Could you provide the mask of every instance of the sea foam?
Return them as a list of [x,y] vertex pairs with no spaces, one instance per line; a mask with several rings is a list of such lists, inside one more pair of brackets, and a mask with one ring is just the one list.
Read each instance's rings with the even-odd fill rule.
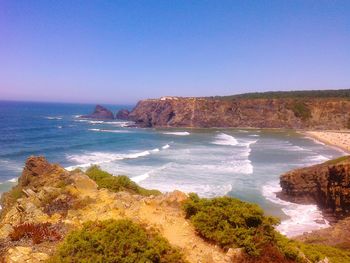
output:
[[305,232],[309,232],[320,229],[325,228],[329,226],[329,222],[323,218],[321,211],[317,207],[317,205],[305,205],[297,204],[282,200],[275,195],[282,190],[280,186],[278,181],[273,181],[262,187],[262,192],[263,196],[268,200],[274,203],[282,206],[282,211],[290,218],[282,221],[281,224],[277,226],[277,230],[278,230],[283,234],[289,237],[291,237],[303,234]]
[[90,130],[88,131],[100,132],[115,133],[129,133],[132,131],[124,130],[114,130],[102,129],[92,128],[87,130]]
[[47,116],[44,118],[51,120],[61,120],[62,118],[62,116]]
[[163,134],[168,135],[173,135],[182,136],[186,136],[190,135],[190,133],[185,131],[183,132],[163,132]]
[[220,145],[225,145],[234,146],[238,144],[238,142],[233,136],[225,134],[226,133],[221,133],[215,136],[215,140],[211,143],[215,144]]

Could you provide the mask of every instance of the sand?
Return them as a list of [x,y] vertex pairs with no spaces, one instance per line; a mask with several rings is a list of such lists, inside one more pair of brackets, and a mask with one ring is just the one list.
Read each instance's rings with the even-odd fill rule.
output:
[[341,149],[346,152],[350,154],[350,131],[307,131],[302,133],[305,135],[311,137],[328,145],[331,145]]

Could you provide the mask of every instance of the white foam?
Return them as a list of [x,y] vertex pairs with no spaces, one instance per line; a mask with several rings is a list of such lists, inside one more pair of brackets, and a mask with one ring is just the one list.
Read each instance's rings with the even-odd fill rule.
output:
[[305,160],[306,164],[310,165],[322,163],[331,159],[323,155],[314,155],[312,156],[308,156]]
[[61,120],[62,118],[62,116],[48,116],[44,118],[47,118],[45,119],[54,120]]
[[276,197],[276,193],[282,190],[280,186],[278,181],[274,181],[269,183],[262,188],[262,193],[265,198],[270,201],[277,204],[283,206],[282,211],[291,218],[283,220],[279,226],[277,226],[277,230],[283,234],[289,237],[300,235],[306,232],[310,232],[314,230],[325,228],[329,226],[329,222],[323,218],[322,212],[318,209],[316,205],[305,205],[297,204],[282,200]]
[[57,126],[58,129],[62,129],[64,127],[60,126]]
[[186,136],[190,135],[190,133],[185,131],[183,132],[165,132],[162,134],[169,135],[173,135],[182,136]]
[[100,124],[104,123],[104,121],[87,121],[91,124]]
[[286,148],[286,150],[293,151],[312,151],[310,150],[299,146],[293,145],[294,146],[290,146]]
[[308,139],[312,140],[314,143],[322,145],[326,145],[326,144],[314,138],[306,136],[305,138]]
[[151,152],[159,152],[160,151],[159,148],[154,148],[156,149],[151,150]]
[[247,136],[254,137],[260,137],[260,135],[256,134],[252,134]]
[[162,149],[167,149],[171,146],[169,144],[165,144],[167,145],[162,146]]
[[105,163],[121,160],[128,159],[134,159],[147,156],[148,155],[152,153],[149,151],[141,151],[143,152],[138,152],[126,154],[113,153],[105,152],[89,152],[82,154],[69,155],[66,157],[69,161],[77,163],[77,165],[69,166],[65,168],[68,170],[73,170],[76,168],[86,168],[92,165],[99,165]]
[[222,145],[229,145],[234,146],[238,144],[238,142],[233,136],[225,134],[226,133],[221,133],[215,136],[216,140],[212,142],[213,144]]
[[130,133],[130,131],[126,130],[114,130],[100,129],[92,128],[87,130],[98,132],[102,132],[117,133]]
[[143,181],[149,177],[149,173],[145,173],[137,176],[135,176],[131,178],[129,178],[135,182],[135,183],[139,183],[139,182]]
[[15,177],[16,178],[9,179],[8,182],[15,183],[17,182],[17,178]]

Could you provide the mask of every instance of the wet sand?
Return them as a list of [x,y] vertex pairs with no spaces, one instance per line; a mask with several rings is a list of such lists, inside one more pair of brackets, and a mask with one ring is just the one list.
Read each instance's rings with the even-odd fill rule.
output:
[[350,153],[350,131],[306,131],[302,133],[307,136],[311,137],[323,143],[337,147],[347,152],[348,153]]

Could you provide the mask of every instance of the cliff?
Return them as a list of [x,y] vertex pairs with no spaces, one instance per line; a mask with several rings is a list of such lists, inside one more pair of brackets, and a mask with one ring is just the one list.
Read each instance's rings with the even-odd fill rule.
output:
[[346,156],[317,165],[305,168],[294,170],[281,175],[280,180],[282,191],[279,195],[280,198],[293,202],[300,203],[315,203],[325,211],[339,218],[350,215],[350,156]]
[[143,100],[139,102],[129,115],[129,120],[135,121],[138,126],[147,127],[239,127],[266,128],[289,128],[300,129],[304,128],[323,129],[340,129],[349,128],[350,110],[350,100],[347,98],[314,98],[310,97],[302,98],[265,98],[235,97],[227,99],[217,98],[194,98],[164,97],[160,99],[153,99]]

